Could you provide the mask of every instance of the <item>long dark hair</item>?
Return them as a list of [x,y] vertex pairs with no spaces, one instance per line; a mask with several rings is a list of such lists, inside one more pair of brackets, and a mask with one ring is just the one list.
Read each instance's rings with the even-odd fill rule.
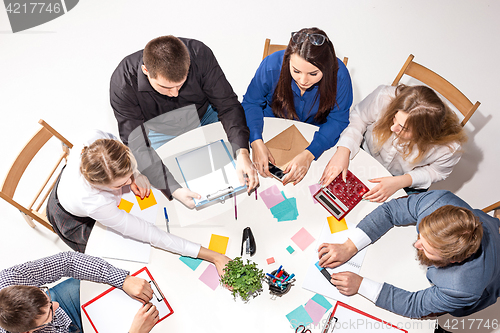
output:
[[339,67],[333,45],[323,30],[314,27],[301,29],[298,33],[315,34],[320,34],[327,37],[324,43],[320,46],[312,45],[308,37],[301,43],[295,43],[291,38],[285,52],[279,80],[273,95],[271,107],[275,116],[288,119],[298,119],[294,104],[293,92],[291,88],[292,78],[290,70],[290,58],[292,54],[296,54],[319,69],[323,73],[323,77],[319,82],[319,104],[318,111],[314,118],[317,123],[324,123],[327,117],[336,104],[337,82],[337,73]]

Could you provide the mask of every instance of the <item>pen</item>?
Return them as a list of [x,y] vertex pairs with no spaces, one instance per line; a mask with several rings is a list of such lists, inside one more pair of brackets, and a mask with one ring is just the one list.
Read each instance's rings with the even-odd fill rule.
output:
[[170,234],[169,223],[169,219],[167,213],[166,207],[164,207],[164,213],[166,224],[168,234],[169,232]]
[[235,215],[235,220],[237,220],[237,207],[236,194],[234,194],[234,199]]
[[290,280],[296,275],[292,273],[292,274],[285,279],[282,283],[285,283]]

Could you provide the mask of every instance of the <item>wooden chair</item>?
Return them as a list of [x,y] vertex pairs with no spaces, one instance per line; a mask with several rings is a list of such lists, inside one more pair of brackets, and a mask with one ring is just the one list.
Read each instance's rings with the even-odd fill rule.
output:
[[[264,48],[263,59],[269,55],[275,52],[286,49],[287,45],[273,44],[269,43],[271,42],[269,38],[266,38]],[[344,56],[343,61],[344,65],[346,65],[347,67],[348,58]]]
[[[39,122],[42,126],[28,142],[18,155],[8,172],[3,184],[0,189],[0,197],[18,209],[31,227],[35,228],[34,220],[38,222],[50,230],[54,231],[45,214],[45,208],[41,213],[40,211],[55,183],[55,179],[49,187],[47,185],[64,158],[66,164],[68,154],[73,145],[44,121],[39,119]],[[14,195],[18,185],[25,171],[30,163],[40,150],[53,136],[61,141],[63,151],[58,159],[56,164],[31,203],[26,207],[14,200]],[[39,202],[35,210],[33,207],[37,201]],[[41,196],[41,200],[38,200]]]
[[429,69],[413,61],[414,57],[411,53],[392,84],[392,86],[397,86],[400,80],[404,74],[408,75],[422,82],[437,91],[457,108],[461,112],[464,117],[461,123],[463,127],[481,104],[478,100],[473,106],[471,101],[458,89],[448,81],[436,73]]
[[497,202],[481,210],[486,213],[487,213],[498,208],[500,208],[500,201]]

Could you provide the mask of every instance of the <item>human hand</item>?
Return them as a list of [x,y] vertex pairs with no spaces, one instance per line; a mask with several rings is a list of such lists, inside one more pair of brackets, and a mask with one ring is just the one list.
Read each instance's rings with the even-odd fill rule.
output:
[[173,197],[187,207],[187,208],[192,209],[195,207],[195,203],[193,199],[193,198],[200,199],[201,197],[200,195],[194,192],[187,188],[179,188],[173,192],[172,195]]
[[247,184],[247,193],[249,193],[258,186],[259,182],[258,174],[256,169],[254,165],[250,159],[248,150],[243,148],[239,150],[236,162],[236,169],[239,180],[241,184]]
[[220,277],[223,277],[224,273],[224,269],[226,265],[231,259],[228,257],[222,254],[217,253],[217,256],[215,257],[213,262],[217,270]]
[[131,328],[130,327],[129,333],[146,333],[150,332],[159,319],[159,312],[153,304],[148,303],[142,306],[134,317]]
[[261,139],[257,139],[251,143],[252,151],[252,159],[255,166],[259,174],[263,177],[272,177],[272,175],[269,171],[269,167],[268,164],[270,160],[272,164],[276,164],[274,158],[267,147]]
[[150,194],[151,186],[149,181],[147,177],[141,174],[138,175],[133,177],[132,184],[131,182],[130,188],[134,194],[138,196],[142,199],[144,199],[144,197],[148,197]]
[[342,177],[345,183],[349,162],[350,151],[348,148],[339,146],[336,152],[332,157],[326,167],[320,179],[320,184],[326,186],[330,184],[340,173],[342,173]]
[[348,260],[358,252],[358,250],[352,241],[349,239],[342,244],[324,243],[320,245],[318,250],[319,262],[319,267],[325,267],[334,268],[344,263]]
[[357,274],[350,272],[346,271],[346,272],[335,273],[331,274],[331,283],[336,286],[340,293],[344,295],[349,296],[355,295],[358,291],[363,278]]
[[385,201],[391,196],[398,190],[405,187],[410,186],[412,182],[411,176],[407,174],[400,176],[393,176],[377,178],[369,180],[371,183],[379,183],[362,197],[365,199],[374,202],[378,202],[380,203]]
[[123,291],[133,298],[140,301],[144,304],[149,302],[153,296],[153,291],[149,283],[144,279],[133,276],[127,275],[125,279],[122,287]]
[[306,175],[311,163],[314,159],[314,155],[308,150],[305,150],[299,154],[292,160],[284,171],[286,175],[283,179],[283,186],[293,181],[293,185],[297,185],[304,177]]

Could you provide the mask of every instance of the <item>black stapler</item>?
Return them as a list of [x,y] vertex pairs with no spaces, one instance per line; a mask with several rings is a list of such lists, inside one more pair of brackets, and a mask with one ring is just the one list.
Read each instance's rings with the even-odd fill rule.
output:
[[254,237],[250,227],[246,227],[243,231],[242,243],[241,248],[241,256],[243,256],[243,250],[245,246],[246,252],[248,254],[250,254],[250,257],[254,255],[256,251],[256,245]]

